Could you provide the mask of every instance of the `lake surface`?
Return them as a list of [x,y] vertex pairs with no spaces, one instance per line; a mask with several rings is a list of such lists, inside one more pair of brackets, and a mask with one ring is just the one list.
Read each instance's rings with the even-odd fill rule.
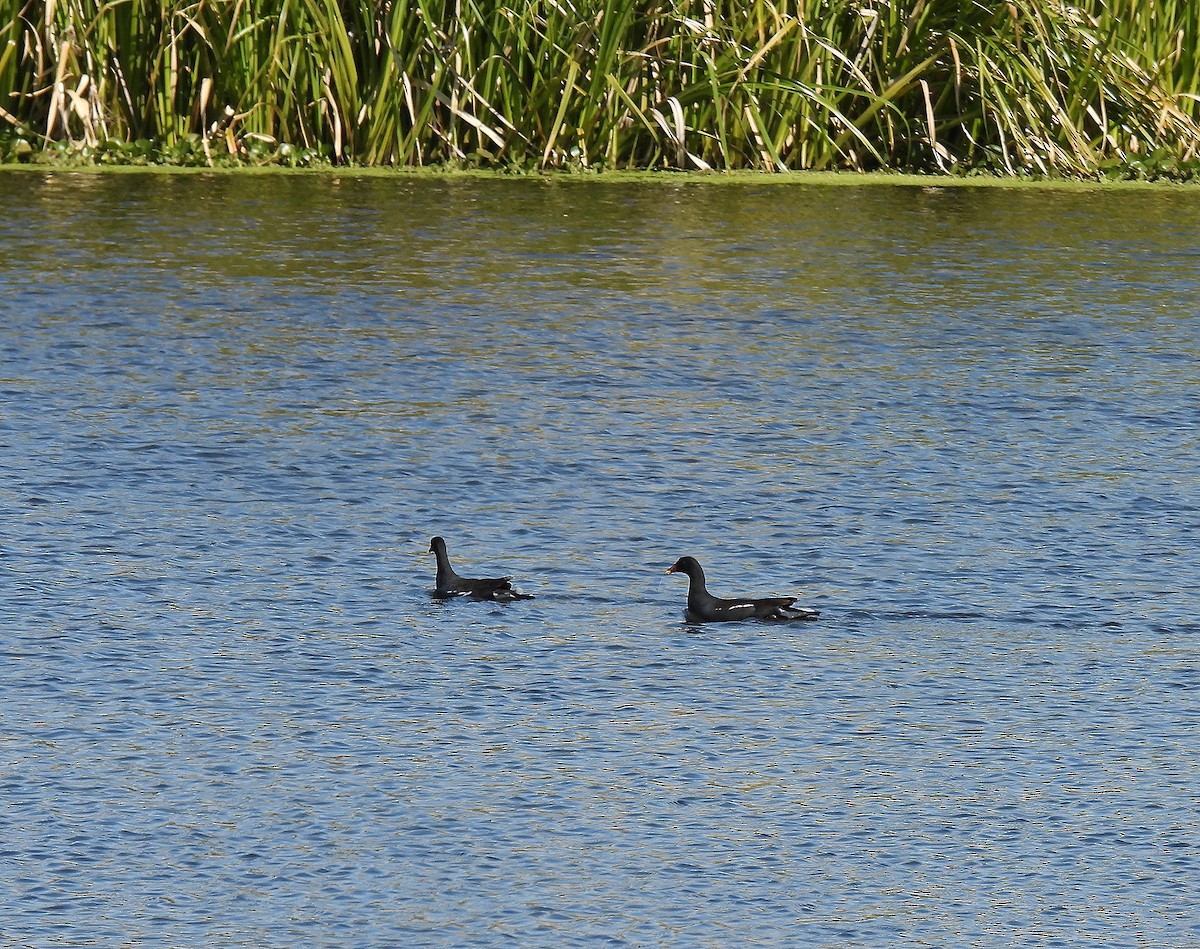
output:
[[[0,172],[0,611],[0,943],[9,946],[1193,947],[1200,944],[1200,557],[1200,191],[1109,192],[402,178],[90,175]],[[818,623],[685,625],[685,580],[662,572],[683,553],[700,559],[716,594],[796,594],[823,613]],[[434,533],[466,576],[511,573],[537,599],[508,605],[432,601]]]

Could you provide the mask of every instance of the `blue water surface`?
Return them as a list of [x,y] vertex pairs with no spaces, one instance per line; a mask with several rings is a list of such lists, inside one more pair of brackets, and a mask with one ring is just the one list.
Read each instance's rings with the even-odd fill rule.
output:
[[[405,178],[106,175],[0,172],[0,821],[0,944],[14,946],[1193,947],[1200,944],[1199,643],[1200,195],[1187,190],[1086,191]],[[684,553],[700,559],[717,594],[794,594],[823,613],[815,624],[687,626],[681,618],[687,583],[663,570]],[[465,575],[509,574],[537,599],[510,604],[432,601],[434,533]]]

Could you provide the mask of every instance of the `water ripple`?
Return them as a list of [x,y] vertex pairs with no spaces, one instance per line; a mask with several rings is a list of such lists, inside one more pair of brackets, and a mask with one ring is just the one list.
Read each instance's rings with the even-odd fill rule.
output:
[[[6,588],[0,784],[10,816],[0,850],[1,930],[13,945],[155,943],[245,946],[386,946],[1195,946],[1196,633],[1197,323],[1176,302],[1196,297],[1197,200],[1180,192],[1098,193],[329,178],[123,177],[0,173],[0,354],[1,567]],[[683,622],[684,584],[662,571],[685,552],[703,560],[716,593],[795,593],[824,613],[818,624],[697,627]],[[430,535],[446,534],[458,564],[480,574],[510,573],[538,599],[509,605],[431,601]]]

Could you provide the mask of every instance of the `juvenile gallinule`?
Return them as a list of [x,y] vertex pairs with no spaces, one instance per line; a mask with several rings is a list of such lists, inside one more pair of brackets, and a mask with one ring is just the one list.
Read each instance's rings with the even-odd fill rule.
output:
[[688,622],[697,623],[759,619],[775,621],[812,620],[819,618],[819,610],[793,606],[796,597],[724,599],[713,596],[707,589],[703,570],[695,558],[686,556],[677,560],[665,573],[685,573],[689,579],[689,586],[685,616]]
[[434,553],[437,561],[436,586],[432,595],[437,598],[446,598],[460,596],[467,596],[477,599],[504,602],[523,599],[532,599],[535,595],[520,593],[513,589],[510,577],[474,579],[461,577],[453,569],[450,564],[445,540],[441,537],[432,537],[429,550]]

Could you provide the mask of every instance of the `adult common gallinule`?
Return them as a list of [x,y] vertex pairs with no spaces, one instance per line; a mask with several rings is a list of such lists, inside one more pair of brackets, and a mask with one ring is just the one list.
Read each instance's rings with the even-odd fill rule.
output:
[[429,551],[434,553],[437,561],[436,586],[432,595],[437,598],[446,598],[458,596],[468,596],[476,599],[491,600],[502,602],[534,598],[533,594],[520,593],[513,589],[510,577],[473,579],[459,576],[450,565],[446,543],[442,537],[438,536],[431,539]]
[[685,616],[688,622],[699,623],[759,619],[775,621],[816,620],[820,612],[814,609],[793,606],[796,597],[726,599],[713,596],[707,589],[703,570],[695,558],[686,556],[677,560],[665,573],[684,573],[690,578]]

